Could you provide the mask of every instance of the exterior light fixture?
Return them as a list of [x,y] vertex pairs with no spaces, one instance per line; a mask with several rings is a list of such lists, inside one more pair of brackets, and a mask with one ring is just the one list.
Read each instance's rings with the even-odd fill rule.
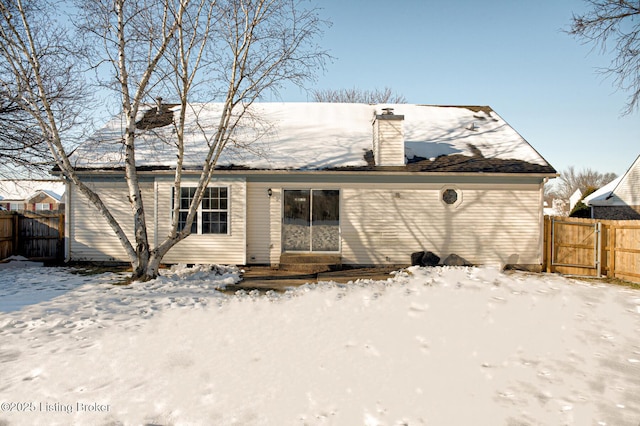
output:
[[273,192],[271,188],[270,187],[267,191],[268,196],[271,197],[273,194]]

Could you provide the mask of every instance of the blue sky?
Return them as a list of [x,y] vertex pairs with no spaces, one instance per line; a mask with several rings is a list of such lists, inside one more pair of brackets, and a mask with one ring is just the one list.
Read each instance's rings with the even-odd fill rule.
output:
[[[562,31],[568,28],[573,13],[584,11],[587,5],[581,0],[488,0],[484,1],[470,0],[317,0],[323,16],[333,23],[320,42],[335,58],[310,88],[357,88],[368,89],[390,87],[394,92],[404,95],[409,103],[459,105],[490,105],[526,139],[560,172],[569,166],[623,174],[640,153],[640,112],[621,117],[628,93],[616,91],[612,81],[597,73],[597,69],[609,65],[610,57],[582,44]],[[293,87],[280,93],[283,101],[306,101],[312,98],[303,91]]]

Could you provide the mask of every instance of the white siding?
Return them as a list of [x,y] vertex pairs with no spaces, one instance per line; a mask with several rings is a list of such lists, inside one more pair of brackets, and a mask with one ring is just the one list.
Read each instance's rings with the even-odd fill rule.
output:
[[398,116],[389,116],[394,118],[379,118],[374,121],[373,126],[373,145],[375,164],[381,166],[403,166],[405,163],[405,149],[403,127],[403,120]]
[[[268,195],[269,184],[263,183],[258,184],[248,183],[247,186],[247,262],[255,264],[266,264],[270,263],[270,250],[271,238],[270,233],[272,228],[271,219],[271,211],[270,204],[276,203],[279,198],[279,194],[273,193],[270,198]],[[279,210],[275,213],[279,214]]]
[[[242,178],[212,179],[210,186],[224,186],[229,188],[229,231],[227,235],[212,234],[200,235],[193,234],[177,244],[168,252],[163,261],[167,263],[237,264],[245,264],[246,228],[245,224],[246,210],[246,183]],[[160,239],[169,232],[171,216],[171,196],[173,185],[171,180],[157,183],[158,191],[158,235]],[[189,181],[183,179],[183,185],[188,187]]]
[[[281,189],[341,189],[341,249],[344,264],[409,264],[412,251],[432,250],[443,259],[449,254],[455,253],[476,264],[541,264],[541,186],[536,184],[519,185],[499,184],[482,185],[472,184],[449,186],[438,184],[378,184],[350,183],[332,184],[279,182],[275,183],[249,183],[248,197],[249,229],[247,242],[249,263],[278,264],[281,251]],[[445,205],[439,197],[444,186],[458,189],[463,201],[455,205]],[[273,193],[271,199],[266,195],[269,187]]]
[[[212,180],[211,185],[225,186],[229,188],[229,233],[225,235],[191,235],[171,249],[162,261],[168,263],[200,263],[245,264],[246,230],[245,226],[246,186],[244,179]],[[129,261],[119,241],[107,223],[78,191],[74,189],[69,223],[70,255],[71,260],[86,261]],[[171,203],[172,181],[164,179],[157,182],[146,182],[141,184],[148,228],[149,240],[152,245],[168,234],[171,217]],[[133,239],[133,226],[132,215],[127,198],[127,188],[125,182],[110,181],[90,184],[98,193],[112,213],[124,229],[129,238]],[[156,201],[155,196],[156,189],[158,196]]]
[[[344,264],[409,264],[412,251],[431,250],[442,258],[453,252],[476,264],[541,264],[541,184],[458,184],[451,186],[435,183],[312,183],[290,182],[246,182],[243,177],[215,179],[211,184],[229,187],[230,205],[229,233],[225,235],[192,235],[173,248],[163,260],[168,263],[278,264],[281,252],[282,189],[339,189],[341,202],[341,251]],[[121,245],[105,221],[75,188],[72,193],[69,222],[70,256],[72,260],[127,260]],[[142,183],[151,243],[160,240],[168,233],[171,214],[171,179],[158,178],[155,182]],[[125,182],[116,180],[93,185],[130,237],[133,232],[130,207],[126,197],[127,190]],[[446,187],[456,188],[462,198],[460,203],[448,206],[441,201],[441,191]],[[267,196],[271,187],[272,197]]]
[[279,260],[282,246],[282,214],[283,192],[279,187],[278,189],[272,189],[274,193],[274,198],[270,203],[269,207],[270,213],[270,244],[269,248],[270,262],[272,264],[279,264]]
[[342,248],[343,264],[410,264],[410,254],[415,251],[426,250],[432,251],[442,258],[454,252],[475,264],[541,264],[540,187],[534,184],[524,189],[520,186],[494,185],[490,188],[479,185],[455,185],[462,197],[462,202],[454,206],[444,204],[440,198],[441,185],[424,186],[404,185],[402,190],[395,189],[389,185],[362,185],[358,187],[344,188],[342,195]]
[[629,206],[640,206],[640,157],[638,157],[625,175],[617,188],[615,188],[615,194],[625,204]]
[[[74,186],[70,185],[71,196],[70,217],[69,223],[70,255],[71,260],[84,261],[129,261],[119,240],[107,222],[89,202]],[[131,208],[127,198],[128,191],[125,181],[110,181],[87,184],[97,193],[119,223],[129,238],[133,239],[133,224]],[[154,237],[153,183],[141,183],[142,195],[145,208],[149,238],[152,242]]]

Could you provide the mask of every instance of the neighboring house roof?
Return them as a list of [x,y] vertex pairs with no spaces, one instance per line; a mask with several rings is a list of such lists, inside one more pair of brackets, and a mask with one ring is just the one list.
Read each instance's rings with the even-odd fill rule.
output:
[[569,200],[570,206],[569,204],[569,208],[571,211],[578,202],[579,202],[583,194],[582,192],[578,187],[570,197]]
[[62,200],[65,190],[65,182],[58,180],[0,180],[0,199],[5,202],[12,201],[25,201],[30,199],[42,192],[59,202]]
[[[406,165],[383,170],[434,172],[479,172],[556,174],[552,166],[520,135],[489,107],[458,107],[403,104],[381,105],[325,103],[255,103],[250,108],[250,114],[241,122],[218,162],[217,168],[267,170],[376,170],[371,160],[372,140],[372,122],[375,115],[382,113],[382,108],[393,107],[395,115],[403,115]],[[138,126],[141,130],[136,142],[136,164],[142,168],[175,168],[176,151],[172,141],[175,137],[171,120],[180,107],[163,105],[162,113],[156,114],[157,107],[151,107],[140,114]],[[73,157],[76,167],[88,169],[118,169],[124,166],[124,154],[122,142],[124,119],[119,116],[109,122],[91,138],[77,149]],[[198,168],[208,148],[206,137],[212,136],[218,125],[222,103],[189,105],[185,149],[185,168]],[[196,116],[205,128],[205,135],[198,131]]]
[[62,200],[63,195],[52,191],[53,190],[44,190],[40,191],[59,202],[63,201]]
[[53,199],[57,202],[61,202],[62,196],[50,190],[38,190],[25,199],[26,201],[30,202],[37,197],[41,195],[47,196]]
[[607,200],[611,199],[613,191],[622,179],[622,176],[615,179],[592,193],[584,198],[583,203],[587,205],[603,205],[608,204]]
[[640,206],[640,156],[638,156],[627,172],[588,196],[582,201],[589,206]]

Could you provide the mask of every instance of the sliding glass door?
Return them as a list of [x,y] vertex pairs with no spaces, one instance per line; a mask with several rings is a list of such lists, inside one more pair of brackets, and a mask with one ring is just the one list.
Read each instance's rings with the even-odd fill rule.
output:
[[339,190],[284,190],[283,229],[283,251],[322,252],[338,252],[340,249]]
[[311,251],[311,195],[309,190],[284,190],[284,199],[282,243],[284,251]]

